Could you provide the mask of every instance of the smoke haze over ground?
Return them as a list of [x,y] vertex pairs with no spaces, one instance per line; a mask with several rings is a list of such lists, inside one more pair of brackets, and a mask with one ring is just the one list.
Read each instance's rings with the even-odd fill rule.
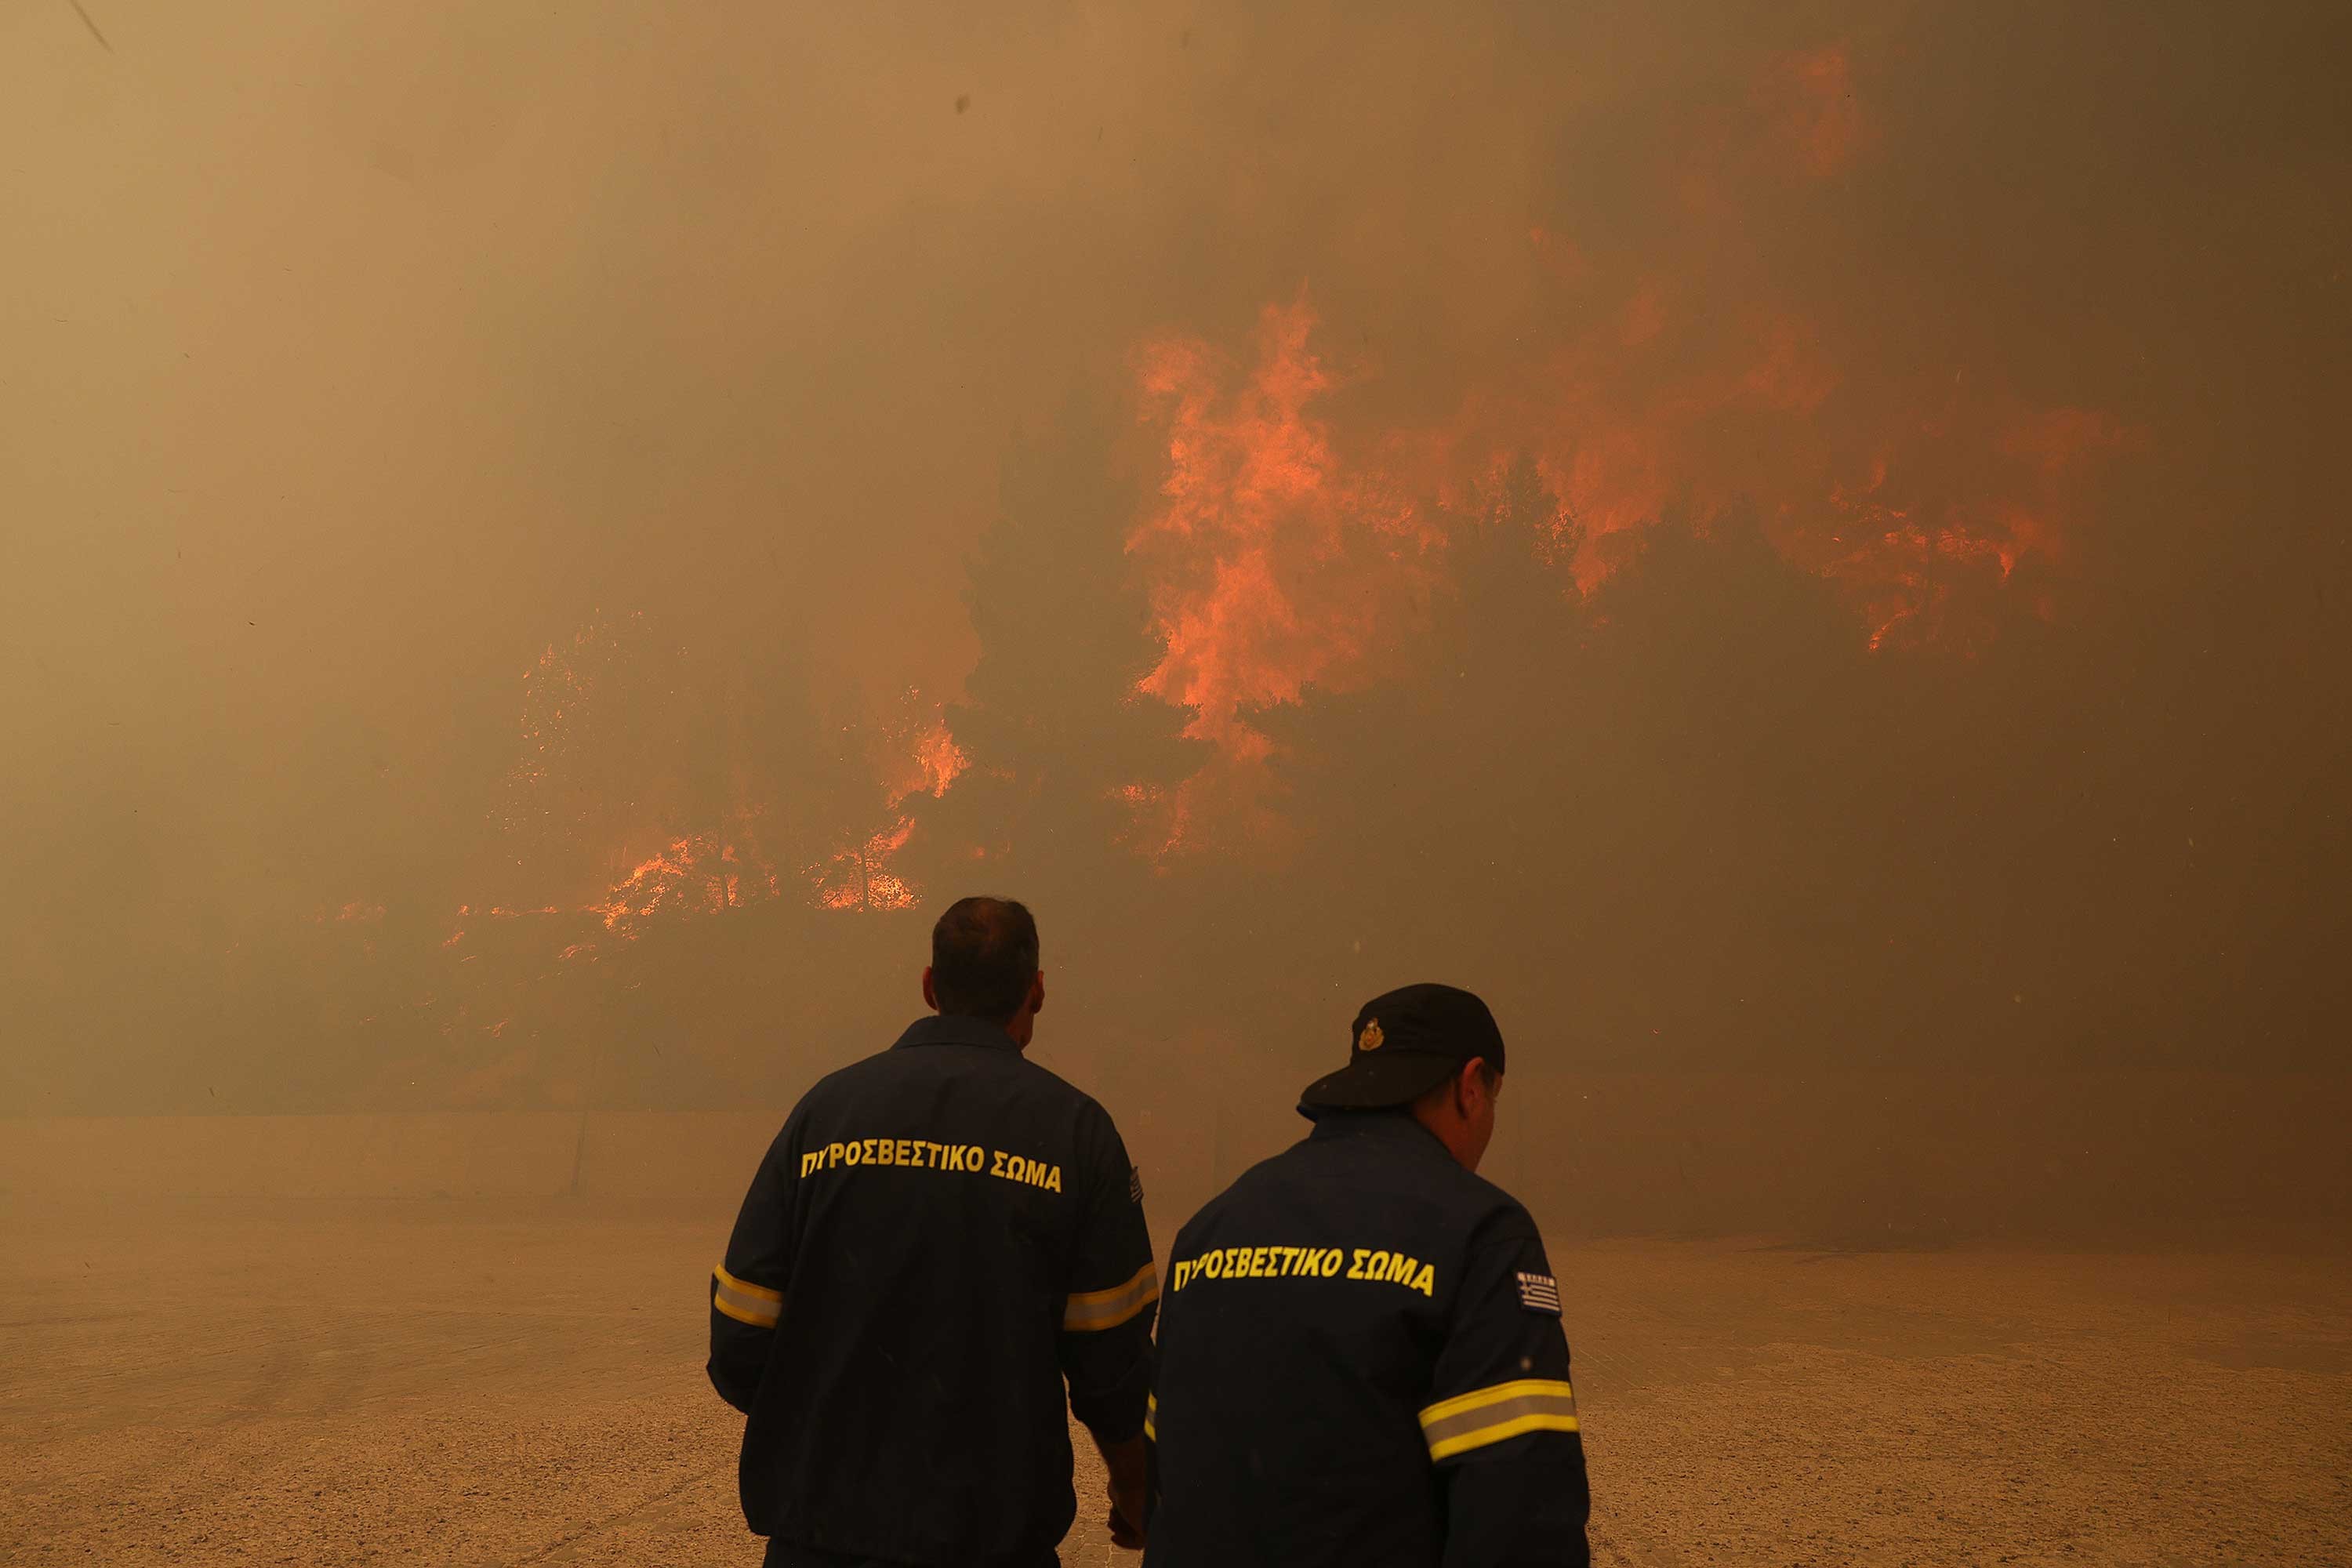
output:
[[[1019,896],[1040,916],[1050,999],[1032,1054],[1103,1100],[1138,1160],[1160,1250],[1201,1201],[1301,1131],[1291,1108],[1366,996],[1423,979],[1485,994],[1511,1045],[1491,1174],[1535,1212],[1561,1285],[1592,1466],[1595,1562],[2314,1563],[2352,1534],[2352,1110],[2346,519],[2352,13],[2336,5],[885,5],[20,0],[0,26],[0,1557],[11,1563],[732,1563],[755,1554],[732,1498],[740,1423],[705,1386],[699,1278],[783,1111],[820,1072],[885,1046],[914,1014],[929,921],[962,893]],[[1094,1475],[1067,1563],[1108,1562]]]
[[1185,1123],[1211,1082],[1273,1132],[1362,995],[1427,975],[1488,994],[1536,1084],[1617,1074],[2308,1075],[2342,1065],[2347,768],[2342,493],[2325,460],[2346,412],[2346,23],[2336,8],[1870,6],[853,8],[241,5],[224,13],[58,3],[0,21],[8,373],[0,384],[5,804],[16,846],[0,929],[12,1010],[0,1104],[16,1114],[771,1106],[904,1021],[929,912],[981,886],[1032,900],[1045,927],[1055,1063],[1114,1103]]

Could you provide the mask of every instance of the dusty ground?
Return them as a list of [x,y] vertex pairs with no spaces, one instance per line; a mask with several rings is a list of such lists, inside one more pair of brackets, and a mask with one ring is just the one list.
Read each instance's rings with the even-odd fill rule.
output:
[[[735,1515],[731,1464],[739,1424],[702,1384],[703,1287],[716,1225],[603,1217],[558,1205],[402,1202],[0,1215],[0,1562],[12,1563],[753,1563],[758,1552]],[[1598,1559],[1622,1563],[2324,1563],[2352,1552],[2352,1267],[2344,1258],[1814,1253],[1726,1245],[1620,1244],[1559,1254],[1594,1477]],[[1087,1476],[1067,1563],[1118,1563],[1100,1537],[1097,1480]]]

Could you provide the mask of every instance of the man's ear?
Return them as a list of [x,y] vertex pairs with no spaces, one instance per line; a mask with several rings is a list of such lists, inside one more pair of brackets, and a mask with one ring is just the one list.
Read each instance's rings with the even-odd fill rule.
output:
[[1042,969],[1034,974],[1027,1000],[1028,1009],[1033,1015],[1043,1011],[1045,1001],[1045,978]]
[[932,966],[926,965],[922,972],[920,983],[921,993],[925,1005],[935,1012],[939,1010],[935,988]]

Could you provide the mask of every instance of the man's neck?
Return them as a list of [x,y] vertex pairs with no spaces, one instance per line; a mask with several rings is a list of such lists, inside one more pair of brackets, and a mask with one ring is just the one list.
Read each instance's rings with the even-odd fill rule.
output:
[[971,1015],[951,1015],[942,1012],[937,1015],[942,1018],[953,1018],[974,1026],[1001,1032],[1017,1051],[1024,1052],[1034,1034],[1034,1026],[1023,1026],[1029,1021],[1018,1016],[1011,1021],[1000,1022]]
[[1448,1110],[1433,1110],[1418,1105],[1408,1109],[1407,1114],[1440,1142],[1457,1164],[1475,1173],[1478,1163],[1472,1152],[1474,1142],[1471,1129],[1461,1118],[1448,1113]]

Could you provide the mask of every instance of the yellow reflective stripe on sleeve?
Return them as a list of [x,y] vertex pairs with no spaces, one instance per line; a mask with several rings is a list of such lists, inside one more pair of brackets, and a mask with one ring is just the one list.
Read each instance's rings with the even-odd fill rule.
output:
[[1538,1430],[1578,1431],[1579,1426],[1571,1384],[1563,1380],[1519,1380],[1481,1389],[1435,1404],[1421,1412],[1419,1418],[1433,1461]]
[[1157,1406],[1156,1394],[1147,1394],[1147,1411],[1143,1428],[1145,1436],[1149,1440],[1156,1442],[1156,1417]]
[[1099,1291],[1072,1294],[1066,1300],[1063,1331],[1103,1331],[1129,1321],[1158,1298],[1159,1285],[1155,1266],[1148,1261],[1135,1276],[1122,1284]]
[[714,1267],[712,1306],[724,1315],[752,1327],[772,1330],[780,1319],[782,1292],[740,1279],[721,1266]]

